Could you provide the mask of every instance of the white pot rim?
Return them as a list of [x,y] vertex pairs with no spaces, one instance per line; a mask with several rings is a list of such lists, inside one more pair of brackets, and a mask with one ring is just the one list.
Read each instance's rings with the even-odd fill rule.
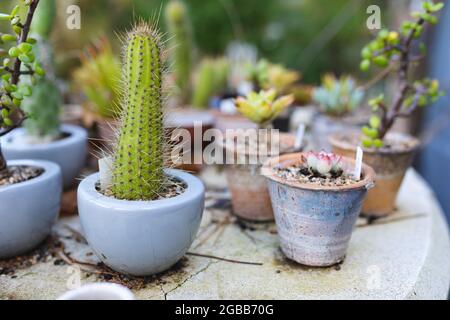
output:
[[27,186],[32,186],[32,185],[41,183],[44,180],[48,180],[54,176],[61,175],[61,170],[59,166],[55,163],[49,161],[43,160],[20,159],[22,160],[11,160],[7,161],[7,166],[32,166],[41,168],[45,171],[42,174],[36,177],[29,180],[18,183],[13,184],[4,186],[0,186],[0,193],[20,188]]
[[83,286],[79,288],[71,290],[63,294],[56,299],[59,300],[86,300],[87,297],[92,296],[99,296],[96,300],[105,300],[105,297],[101,295],[108,295],[118,297],[114,300],[135,300],[133,293],[127,288],[121,285],[113,283],[91,283]]
[[146,201],[136,200],[129,200],[117,199],[103,195],[96,190],[95,186],[99,179],[99,173],[94,173],[82,180],[78,188],[78,197],[83,197],[87,200],[95,203],[106,208],[113,208],[120,211],[121,209],[124,214],[131,214],[130,211],[135,214],[149,214],[149,209],[155,209],[153,212],[158,215],[158,209],[169,208],[175,206],[182,206],[188,204],[192,199],[201,197],[204,192],[205,188],[200,179],[188,173],[175,169],[165,169],[165,173],[178,179],[184,182],[187,186],[183,193],[177,196],[170,198]]
[[23,150],[31,151],[40,150],[46,150],[72,144],[81,140],[87,140],[87,131],[83,128],[79,126],[68,124],[62,124],[60,127],[60,131],[64,133],[68,133],[70,135],[54,141],[43,143],[38,143],[32,144],[14,141],[14,138],[19,135],[23,135],[25,132],[25,128],[19,128],[15,129],[5,136],[1,140],[2,145],[10,150],[20,151]]

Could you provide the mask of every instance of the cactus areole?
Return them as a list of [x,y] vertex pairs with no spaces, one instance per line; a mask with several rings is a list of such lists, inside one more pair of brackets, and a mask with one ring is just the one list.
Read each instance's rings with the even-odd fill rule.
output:
[[161,190],[164,180],[163,163],[163,118],[161,89],[162,69],[160,36],[149,26],[142,23],[128,33],[124,50],[123,81],[123,110],[122,122],[114,157],[114,163],[112,193],[117,199],[136,200],[150,200],[155,198]]

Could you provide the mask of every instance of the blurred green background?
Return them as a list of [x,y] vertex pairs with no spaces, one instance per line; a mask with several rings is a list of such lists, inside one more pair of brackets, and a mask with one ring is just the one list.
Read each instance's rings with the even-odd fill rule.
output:
[[[197,53],[201,55],[221,55],[230,41],[237,40],[245,41],[253,44],[258,48],[259,56],[301,71],[305,82],[317,83],[323,73],[330,70],[339,73],[358,72],[359,53],[362,46],[370,36],[370,32],[365,26],[368,15],[366,11],[369,4],[378,4],[382,9],[382,22],[389,24],[391,18],[388,13],[393,10],[386,10],[394,1],[397,5],[406,1],[326,0],[184,0],[188,7],[193,28]],[[105,35],[113,41],[118,52],[120,52],[116,34],[125,31],[139,17],[156,21],[160,15],[159,28],[165,32],[163,9],[168,0],[58,0],[58,25],[53,35],[59,67],[59,76],[67,76],[76,64],[80,49],[84,48],[92,40],[101,35]],[[67,17],[66,9],[71,3],[81,7],[81,30],[68,30],[65,25]],[[0,2],[0,7],[8,7],[12,1]]]

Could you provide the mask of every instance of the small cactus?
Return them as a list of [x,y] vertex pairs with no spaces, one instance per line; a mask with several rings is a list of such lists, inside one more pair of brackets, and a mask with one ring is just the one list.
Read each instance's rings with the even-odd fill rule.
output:
[[142,22],[135,27],[132,31],[128,33],[124,50],[123,77],[123,116],[114,158],[112,193],[116,198],[130,200],[150,200],[155,198],[162,187],[164,180],[163,168],[164,164],[163,158],[164,144],[162,94],[162,49],[159,34],[150,26]]
[[172,55],[171,60],[174,70],[176,84],[179,91],[179,95],[182,103],[186,103],[189,98],[190,92],[190,87],[189,87],[191,71],[192,59],[191,55],[192,51],[192,36],[191,27],[189,22],[187,9],[184,3],[178,0],[171,0],[167,5],[165,10],[166,22],[170,36]]
[[326,74],[322,79],[322,86],[314,90],[312,98],[318,105],[321,111],[332,116],[341,116],[353,112],[361,103],[364,97],[364,92],[361,88],[357,87],[354,79],[349,76],[344,76],[337,78],[331,74]]
[[273,89],[265,91],[263,90],[258,93],[252,92],[249,93],[246,98],[238,97],[235,101],[237,109],[239,112],[253,122],[259,125],[260,127],[264,127],[268,125],[287,107],[293,102],[293,95],[288,95],[277,98],[277,91]]
[[212,58],[204,58],[201,62],[196,73],[194,84],[191,105],[197,108],[207,108],[209,100],[214,94],[217,94],[224,90],[227,84],[229,69],[228,61],[224,58],[210,59]]
[[336,177],[342,175],[343,171],[342,165],[341,163],[342,157],[332,153],[320,152],[311,152],[313,151],[307,153],[303,160],[307,167],[310,173],[323,177],[327,177],[331,176]]

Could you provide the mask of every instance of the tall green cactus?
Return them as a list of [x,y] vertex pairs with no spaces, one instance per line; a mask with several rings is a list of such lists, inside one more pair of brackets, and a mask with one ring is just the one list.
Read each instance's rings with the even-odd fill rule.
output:
[[49,41],[49,37],[56,17],[56,5],[55,0],[41,0],[37,8],[31,28],[32,36],[39,40],[33,50],[37,59],[47,71],[45,77],[43,77],[36,82],[32,95],[23,101],[23,110],[30,115],[24,124],[28,134],[33,137],[37,137],[54,139],[58,138],[60,131],[59,129],[60,123],[59,117],[62,100],[61,94],[56,84],[56,78],[54,69],[53,48]]
[[164,163],[163,158],[164,143],[162,97],[162,66],[160,37],[156,31],[146,24],[140,22],[127,36],[124,52],[123,81],[123,116],[114,158],[114,164],[112,192],[116,198],[131,200],[149,200],[155,198],[163,185],[164,176],[163,167]]
[[176,84],[178,88],[181,103],[187,103],[190,93],[190,86],[189,88],[192,62],[192,34],[191,27],[189,22],[187,9],[183,2],[176,0],[171,0],[167,5],[165,11],[166,22],[170,37],[171,57],[171,63],[173,66]]

